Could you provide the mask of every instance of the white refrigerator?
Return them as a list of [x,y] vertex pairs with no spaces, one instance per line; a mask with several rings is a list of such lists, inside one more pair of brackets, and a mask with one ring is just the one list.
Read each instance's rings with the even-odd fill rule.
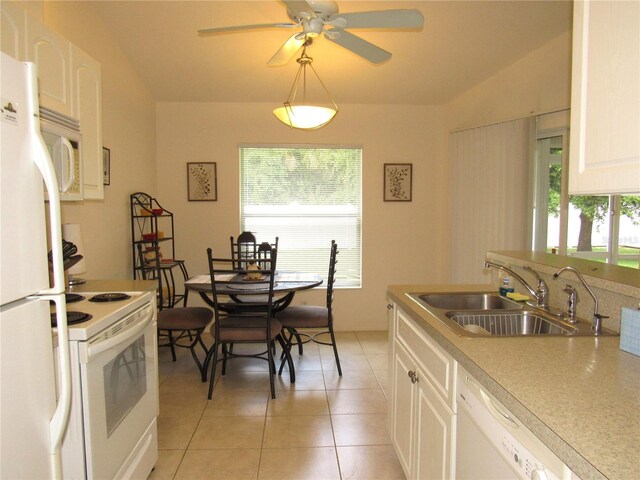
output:
[[[71,390],[62,247],[59,192],[55,172],[40,132],[36,69],[33,64],[20,62],[0,52],[1,101],[0,135],[1,139],[0,162],[0,466],[0,479],[44,479],[60,477],[60,447],[68,419]],[[49,301],[55,301],[58,329],[52,331]],[[48,240],[53,250],[53,286],[49,283]],[[50,200],[45,204],[44,189]]]

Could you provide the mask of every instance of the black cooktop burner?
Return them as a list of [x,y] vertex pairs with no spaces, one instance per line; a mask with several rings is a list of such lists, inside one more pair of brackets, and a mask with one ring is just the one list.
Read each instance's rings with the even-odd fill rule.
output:
[[[92,315],[87,313],[75,311],[67,311],[67,324],[72,325],[80,323],[85,322],[92,319]],[[51,313],[51,327],[56,327],[57,325],[56,313]]]
[[106,293],[102,294],[98,294],[90,298],[89,301],[94,302],[113,302],[125,300],[131,298],[130,296],[124,293]]
[[65,296],[66,302],[67,304],[77,302],[83,300],[85,297],[79,294],[73,293],[66,293]]
[[[79,294],[71,293],[65,293],[65,301],[67,304],[77,302],[83,300],[85,297]],[[52,300],[49,301],[50,305],[55,305],[55,302]]]

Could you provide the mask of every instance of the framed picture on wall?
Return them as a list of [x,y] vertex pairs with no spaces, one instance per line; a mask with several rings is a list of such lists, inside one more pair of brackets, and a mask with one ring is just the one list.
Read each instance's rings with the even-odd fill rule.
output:
[[384,164],[384,201],[389,201],[408,202],[412,201],[412,163],[404,163],[402,164]]
[[206,162],[204,163],[187,163],[188,201],[217,201],[217,166],[215,162]]
[[103,147],[103,185],[110,185],[110,149]]

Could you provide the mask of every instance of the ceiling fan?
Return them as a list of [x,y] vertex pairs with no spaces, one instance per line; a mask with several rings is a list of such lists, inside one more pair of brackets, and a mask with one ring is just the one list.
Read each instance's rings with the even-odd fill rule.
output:
[[199,35],[206,35],[244,30],[271,28],[279,28],[294,29],[302,26],[302,31],[293,34],[268,62],[268,65],[276,66],[288,63],[307,40],[323,35],[326,39],[351,51],[375,64],[379,64],[391,58],[391,53],[347,31],[349,29],[381,28],[388,29],[421,29],[425,21],[420,11],[413,9],[401,9],[346,13],[340,14],[337,2],[324,0],[283,0],[292,23],[275,23],[206,28],[198,30]]

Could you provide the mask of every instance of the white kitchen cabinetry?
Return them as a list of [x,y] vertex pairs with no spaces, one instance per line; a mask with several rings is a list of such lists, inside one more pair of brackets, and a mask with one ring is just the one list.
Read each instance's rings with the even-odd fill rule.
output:
[[607,2],[585,0],[574,3],[573,50],[571,116],[571,136],[569,192],[573,194],[620,194],[640,192],[640,2],[634,1]]
[[400,462],[408,479],[446,479],[453,478],[455,474],[455,458],[453,454],[455,442],[455,385],[456,361],[434,342],[400,309],[393,305],[392,333],[393,331],[390,415],[390,429],[392,440]]
[[38,70],[39,97],[40,105],[72,117],[71,90],[71,74],[70,61],[71,53],[70,49],[71,45],[69,41],[48,28],[33,17],[27,15],[26,26],[26,60],[36,63]]
[[79,120],[82,132],[83,190],[85,199],[104,199],[102,148],[102,112],[101,65],[77,47],[71,44],[71,74],[72,96],[72,116]]
[[14,4],[9,2],[3,1],[0,5],[0,46],[1,51],[16,59],[21,60],[25,58],[25,32],[26,12]]
[[2,51],[19,60],[33,62],[38,66],[39,99],[41,105],[79,120],[82,136],[82,147],[81,151],[83,194],[81,199],[104,199],[102,149],[102,107],[101,68],[100,64],[76,46],[49,28],[13,2],[3,1],[0,4],[2,35],[1,39]]

